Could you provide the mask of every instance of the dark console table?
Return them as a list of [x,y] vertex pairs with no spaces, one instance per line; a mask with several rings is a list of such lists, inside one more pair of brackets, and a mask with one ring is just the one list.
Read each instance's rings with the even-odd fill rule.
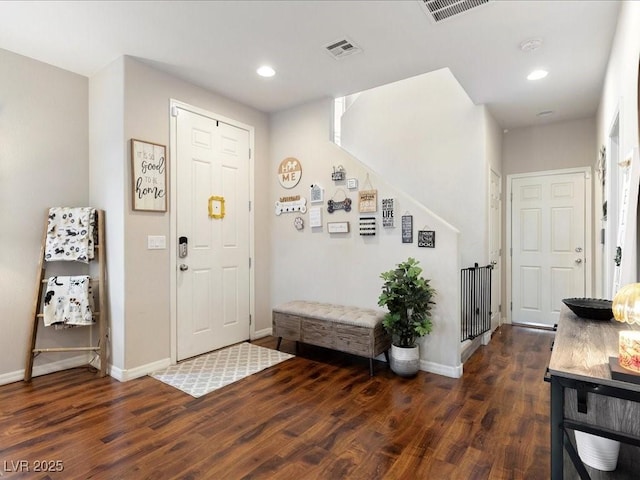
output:
[[[560,316],[546,379],[551,385],[551,480],[574,479],[640,479],[640,385],[611,379],[609,357],[618,355],[618,331],[623,330],[640,330],[640,327],[622,324],[613,320],[604,322],[579,318],[564,306]],[[617,469],[612,472],[603,472],[584,465],[576,452],[574,430],[582,431],[621,441],[621,446]]]

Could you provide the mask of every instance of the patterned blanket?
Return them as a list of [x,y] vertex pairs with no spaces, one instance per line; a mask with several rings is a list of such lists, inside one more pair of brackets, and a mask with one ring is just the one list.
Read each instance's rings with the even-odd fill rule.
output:
[[79,276],[56,276],[48,278],[43,310],[45,326],[75,326],[90,325],[94,323],[92,314],[93,310],[93,298],[89,276],[83,275]]
[[94,258],[94,246],[96,231],[96,218],[95,209],[88,207],[54,207],[49,210],[47,234],[45,250],[45,261],[78,261],[87,263]]

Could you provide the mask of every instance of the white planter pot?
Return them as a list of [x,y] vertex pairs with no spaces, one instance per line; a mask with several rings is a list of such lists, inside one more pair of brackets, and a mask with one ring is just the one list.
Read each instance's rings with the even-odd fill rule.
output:
[[576,430],[575,434],[578,453],[583,463],[598,470],[605,471],[612,471],[616,469],[620,446],[620,442],[606,438],[597,436]]
[[407,377],[411,377],[416,375],[420,369],[420,363],[419,348],[417,345],[414,347],[398,347],[394,345],[391,345],[390,360],[390,367],[393,372],[400,376]]

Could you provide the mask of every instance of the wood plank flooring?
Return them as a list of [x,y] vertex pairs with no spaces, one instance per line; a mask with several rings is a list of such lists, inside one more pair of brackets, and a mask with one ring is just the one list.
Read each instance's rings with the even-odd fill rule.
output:
[[[0,477],[39,479],[389,479],[549,479],[549,386],[542,380],[549,358],[553,332],[504,325],[496,332],[490,346],[480,348],[465,364],[463,378],[454,379],[423,372],[411,380],[394,376],[384,363],[376,363],[376,377],[368,377],[368,360],[304,345],[297,357],[197,399],[147,376],[123,384],[108,377],[99,379],[86,369],[75,369],[34,378],[31,384],[19,382],[0,387]],[[270,336],[254,343],[275,349],[276,339]],[[294,343],[283,341],[282,349],[294,353]]]

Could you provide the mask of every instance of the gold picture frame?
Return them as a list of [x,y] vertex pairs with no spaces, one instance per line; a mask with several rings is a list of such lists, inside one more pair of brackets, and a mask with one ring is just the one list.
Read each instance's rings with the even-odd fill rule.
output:
[[225,215],[225,201],[224,197],[220,196],[211,196],[208,200],[208,216],[213,219],[223,219]]

